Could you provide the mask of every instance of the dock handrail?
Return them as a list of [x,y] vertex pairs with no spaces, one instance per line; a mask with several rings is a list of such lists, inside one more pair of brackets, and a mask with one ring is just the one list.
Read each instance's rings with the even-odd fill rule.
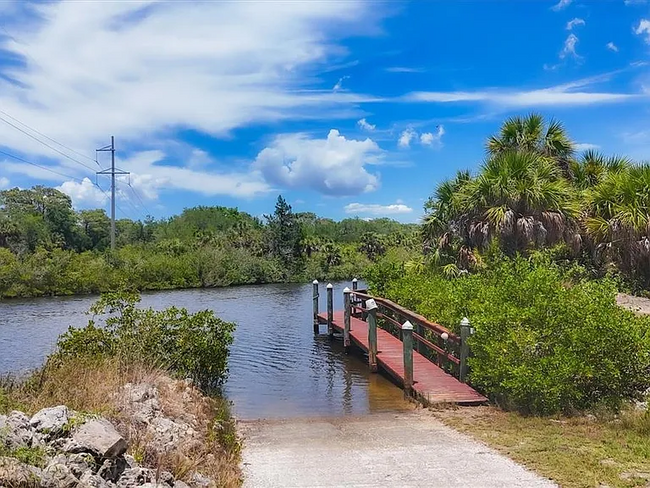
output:
[[[379,308],[377,317],[384,320],[393,326],[395,331],[400,331],[403,321],[410,321],[414,326],[413,337],[416,349],[422,354],[429,350],[429,357],[435,354],[435,361],[441,367],[448,366],[449,369],[456,370],[457,374],[461,375],[461,337],[442,326],[429,320],[425,317],[401,306],[388,299],[369,294],[367,290],[351,290],[351,309],[365,321],[366,314],[365,301],[373,299]],[[445,366],[445,361],[449,362]]]

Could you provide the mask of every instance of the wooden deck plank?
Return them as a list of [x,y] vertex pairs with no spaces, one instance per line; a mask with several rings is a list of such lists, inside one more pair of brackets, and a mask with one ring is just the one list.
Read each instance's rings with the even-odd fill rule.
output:
[[[486,398],[481,395],[468,385],[460,381],[414,350],[413,354],[414,370],[414,390],[423,401],[430,403],[474,404],[486,402]],[[377,358],[378,366],[392,376],[399,384],[403,384],[404,371],[403,358],[403,345],[401,341],[383,329],[377,328],[378,352]],[[352,316],[350,324],[350,340],[358,347],[367,353],[369,348],[368,341],[368,323]],[[343,311],[334,311],[333,326],[336,332],[343,332],[344,316]],[[319,314],[319,322],[327,323],[326,313]]]

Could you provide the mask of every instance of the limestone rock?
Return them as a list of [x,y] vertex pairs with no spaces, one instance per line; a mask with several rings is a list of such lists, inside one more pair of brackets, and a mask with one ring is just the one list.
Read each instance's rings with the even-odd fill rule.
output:
[[115,487],[115,484],[109,481],[104,480],[104,479],[97,475],[95,475],[90,472],[86,472],[81,476],[80,481],[79,488],[111,488]]
[[40,469],[24,464],[14,458],[0,457],[0,486],[4,486],[12,488],[26,488],[39,487],[41,484],[41,479],[42,473]]
[[70,468],[65,465],[56,463],[50,463],[43,472],[41,484],[42,488],[75,488],[78,486],[79,480],[75,477]]
[[116,430],[110,422],[104,419],[93,419],[83,424],[72,436],[72,440],[90,452],[101,458],[114,458],[123,454],[127,449],[127,444],[125,440]]
[[66,456],[65,454],[58,454],[51,460],[50,464],[59,464],[67,466],[71,471],[75,477],[80,478],[84,473],[88,472],[92,473],[95,470],[96,464],[93,456],[87,453],[80,453],[78,454],[71,454]]
[[38,433],[44,435],[46,439],[51,439],[56,437],[63,432],[64,428],[68,423],[70,419],[70,412],[66,406],[61,405],[61,406],[46,408],[38,412],[31,418],[30,423],[31,427]]
[[97,472],[97,475],[104,479],[108,481],[117,482],[120,477],[127,471],[127,464],[123,457],[119,457],[117,458],[112,458],[106,459],[102,465]]
[[146,483],[156,483],[156,472],[151,469],[138,467],[136,468],[131,468],[124,471],[117,483],[117,488],[129,488],[142,485]]
[[29,418],[21,412],[16,411],[12,411],[9,416],[0,416],[0,444],[4,444],[11,449],[17,449],[23,447],[30,447],[32,442],[33,432]]

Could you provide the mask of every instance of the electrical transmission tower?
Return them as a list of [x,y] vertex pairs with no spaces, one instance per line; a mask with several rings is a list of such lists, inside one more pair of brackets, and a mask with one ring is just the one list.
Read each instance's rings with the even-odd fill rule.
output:
[[111,136],[111,144],[96,150],[96,152],[111,152],[111,166],[109,169],[105,169],[96,173],[98,175],[111,175],[111,236],[110,234],[111,242],[111,250],[115,250],[115,206],[116,208],[115,199],[115,190],[116,188],[115,175],[127,175],[131,173],[118,169],[116,171],[115,164],[115,153],[114,136]]

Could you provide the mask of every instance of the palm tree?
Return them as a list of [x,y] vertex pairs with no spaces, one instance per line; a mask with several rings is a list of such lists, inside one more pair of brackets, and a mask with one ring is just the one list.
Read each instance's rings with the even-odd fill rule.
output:
[[626,157],[615,156],[607,157],[600,153],[593,150],[589,150],[584,152],[579,160],[572,160],[570,164],[570,172],[572,176],[572,183],[579,189],[584,190],[593,187],[602,181],[609,173],[625,171],[631,167],[633,163]]
[[533,152],[512,150],[502,152],[488,159],[477,177],[465,179],[465,175],[461,175],[454,180],[442,184],[438,189],[434,201],[429,203],[432,210],[426,218],[423,231],[426,235],[438,237],[438,249],[443,250],[458,240],[458,262],[464,267],[464,263],[472,265],[471,249],[487,247],[494,238],[499,239],[507,252],[565,242],[576,252],[582,245],[577,223],[580,207],[575,190],[562,175],[561,170],[552,159]]
[[559,121],[552,120],[546,124],[542,115],[533,113],[523,117],[517,116],[505,121],[498,134],[490,137],[487,143],[487,152],[491,157],[515,150],[534,153],[550,158],[563,170],[565,176],[569,176],[569,164],[575,152],[574,144]]
[[625,271],[634,273],[646,277],[650,276],[650,163],[637,166],[629,166],[625,169],[608,172],[599,183],[587,191],[587,214],[584,221],[586,231],[596,256],[616,263]]

